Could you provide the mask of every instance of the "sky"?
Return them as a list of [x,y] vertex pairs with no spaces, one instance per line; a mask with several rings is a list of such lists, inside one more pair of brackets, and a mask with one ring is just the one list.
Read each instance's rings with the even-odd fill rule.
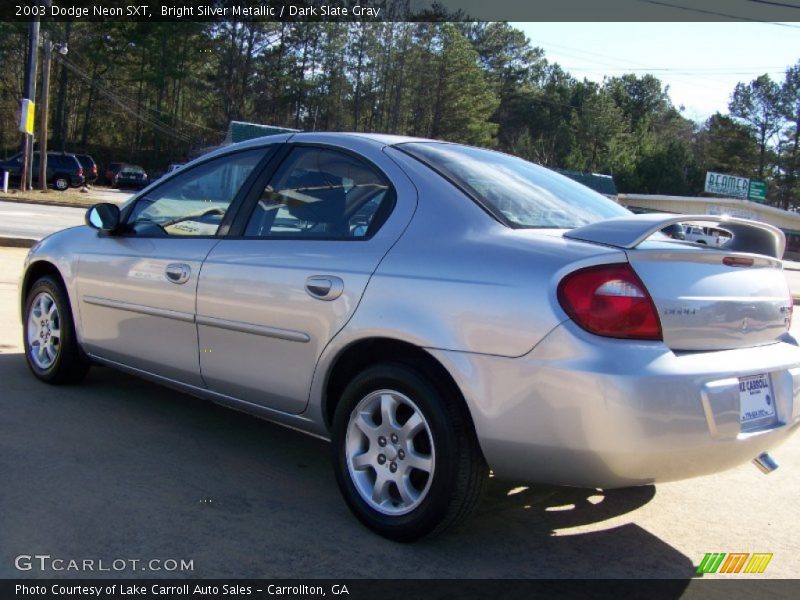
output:
[[684,106],[683,116],[702,122],[717,111],[725,114],[735,85],[739,82],[748,82],[765,73],[779,83],[783,81],[786,69],[800,61],[800,22],[792,23],[715,22],[710,23],[545,23],[519,22],[511,25],[524,31],[533,45],[542,48],[548,61],[557,63],[576,78],[602,82],[603,78],[632,72],[638,75],[650,73],[669,86],[669,94],[676,107]]

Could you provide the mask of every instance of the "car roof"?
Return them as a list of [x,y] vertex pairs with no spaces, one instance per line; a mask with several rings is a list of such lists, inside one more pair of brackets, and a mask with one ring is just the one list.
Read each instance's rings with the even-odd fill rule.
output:
[[[47,151],[48,160],[55,158],[67,159],[67,160],[71,159],[78,160],[78,156],[72,153],[62,152],[53,152]],[[38,152],[34,153],[38,155]]]
[[290,132],[254,138],[240,142],[219,147],[198,157],[191,162],[222,156],[232,152],[262,147],[266,144],[292,142],[318,142],[323,143],[346,139],[368,141],[380,146],[391,146],[403,143],[414,142],[428,142],[449,143],[445,141],[406,136],[376,133],[344,132]]

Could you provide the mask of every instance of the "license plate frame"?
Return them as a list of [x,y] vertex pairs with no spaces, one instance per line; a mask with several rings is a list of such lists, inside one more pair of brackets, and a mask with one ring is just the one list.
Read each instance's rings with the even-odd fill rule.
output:
[[774,391],[769,373],[762,373],[738,378],[739,382],[739,416],[741,428],[751,428],[754,424],[761,425],[771,423],[777,419]]

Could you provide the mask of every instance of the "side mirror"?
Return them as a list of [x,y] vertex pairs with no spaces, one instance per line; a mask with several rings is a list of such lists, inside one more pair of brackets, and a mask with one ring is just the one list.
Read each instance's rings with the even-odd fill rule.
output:
[[85,219],[86,224],[91,227],[102,231],[111,232],[117,229],[120,224],[120,211],[117,205],[109,203],[101,203],[95,205],[88,209]]

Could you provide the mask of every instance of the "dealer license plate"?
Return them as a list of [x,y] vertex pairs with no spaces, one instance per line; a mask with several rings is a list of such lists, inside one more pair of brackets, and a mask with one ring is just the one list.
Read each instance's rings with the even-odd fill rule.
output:
[[740,423],[744,424],[759,420],[775,417],[775,401],[768,374],[760,374],[758,375],[739,378],[740,406]]

